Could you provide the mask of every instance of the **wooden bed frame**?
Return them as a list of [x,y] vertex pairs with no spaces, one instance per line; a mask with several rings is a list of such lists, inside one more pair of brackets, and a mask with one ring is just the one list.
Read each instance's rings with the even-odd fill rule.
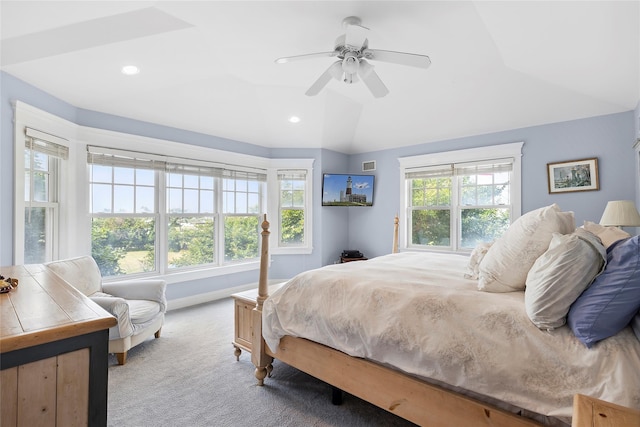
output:
[[[263,385],[265,377],[270,376],[274,358],[311,375],[341,390],[364,400],[421,426],[478,426],[507,427],[526,426],[530,427],[543,425],[534,420],[500,409],[463,395],[425,382],[415,377],[364,359],[353,357],[334,349],[305,339],[287,336],[280,340],[277,354],[270,351],[262,336],[262,306],[268,295],[267,277],[268,273],[268,255],[269,224],[265,216],[262,225],[262,244],[258,295],[256,307],[253,311],[252,361],[256,368],[255,373],[259,385]],[[398,217],[394,222],[393,252],[397,252],[398,238]]]

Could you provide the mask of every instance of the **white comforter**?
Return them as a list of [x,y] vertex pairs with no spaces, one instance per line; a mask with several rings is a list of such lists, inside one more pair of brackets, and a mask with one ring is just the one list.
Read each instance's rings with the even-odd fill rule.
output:
[[526,316],[523,291],[499,294],[477,291],[477,281],[464,278],[468,257],[450,254],[401,253],[383,256],[371,260],[332,265],[302,273],[289,281],[265,301],[263,309],[263,334],[268,346],[275,350],[281,337],[288,335],[307,338],[352,355],[391,365],[409,373],[432,379],[500,400],[543,415],[564,418],[571,417],[573,394],[581,393],[623,405],[640,409],[640,344],[630,327],[589,349],[580,343],[567,326],[548,332],[537,329]]

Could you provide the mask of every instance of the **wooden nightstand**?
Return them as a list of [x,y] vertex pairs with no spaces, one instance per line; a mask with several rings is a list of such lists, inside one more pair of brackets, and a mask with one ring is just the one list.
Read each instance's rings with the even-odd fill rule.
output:
[[623,427],[640,426],[640,410],[625,407],[576,393],[574,397],[573,408],[572,427]]
[[[252,319],[252,312],[256,305],[258,293],[258,288],[230,295],[234,300],[234,338],[233,345],[235,349],[234,354],[238,361],[243,349],[244,350],[251,353],[253,328]],[[284,284],[281,283],[270,286],[268,291],[270,296]]]

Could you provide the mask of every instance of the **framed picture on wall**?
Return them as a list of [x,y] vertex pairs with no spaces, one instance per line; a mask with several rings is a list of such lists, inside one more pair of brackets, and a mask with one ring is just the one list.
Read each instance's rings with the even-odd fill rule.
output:
[[598,167],[598,163],[597,158],[586,159],[551,163],[547,164],[548,185],[549,193],[559,193],[583,191],[599,190]]

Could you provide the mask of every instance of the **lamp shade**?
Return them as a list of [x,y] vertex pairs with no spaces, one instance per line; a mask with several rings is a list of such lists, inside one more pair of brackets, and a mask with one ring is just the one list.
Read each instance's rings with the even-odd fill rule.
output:
[[609,201],[606,206],[599,224],[606,226],[628,226],[633,227],[640,226],[640,216],[634,202],[630,200],[622,200],[618,201]]

